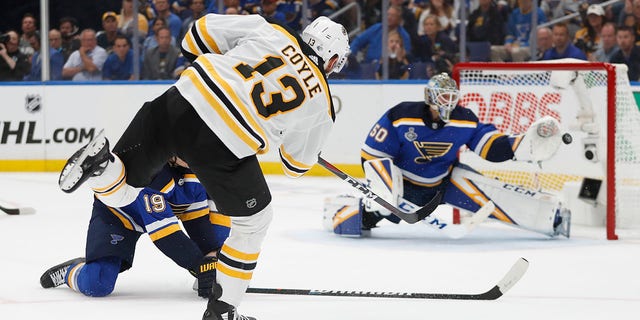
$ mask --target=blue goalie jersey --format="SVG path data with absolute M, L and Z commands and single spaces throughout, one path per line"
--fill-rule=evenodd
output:
M 419 102 L 404 102 L 397 105 L 386 112 L 372 128 L 361 151 L 362 161 L 377 158 L 390 158 L 402 172 L 405 182 L 417 187 L 436 188 L 448 177 L 457 161 L 458 151 L 464 145 L 488 161 L 498 162 L 514 158 L 512 146 L 517 138 L 510 137 L 498 131 L 494 125 L 481 123 L 471 110 L 458 106 L 452 111 L 449 123 L 441 120 L 434 121 L 429 108 L 424 102 Z

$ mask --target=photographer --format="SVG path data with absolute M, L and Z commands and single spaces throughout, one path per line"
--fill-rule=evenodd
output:
M 22 54 L 19 50 L 19 37 L 17 32 L 13 31 L 10 31 L 0 37 L 0 81 L 21 81 L 30 69 L 30 64 L 26 55 Z

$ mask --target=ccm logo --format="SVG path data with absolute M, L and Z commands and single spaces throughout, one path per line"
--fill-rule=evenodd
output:
M 509 184 L 504 184 L 503 187 L 505 189 L 519 193 L 523 195 L 530 196 L 534 196 L 538 193 L 528 189 L 513 185 Z

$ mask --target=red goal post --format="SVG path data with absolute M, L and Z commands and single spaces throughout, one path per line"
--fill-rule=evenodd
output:
M 481 121 L 495 124 L 500 131 L 516 134 L 525 132 L 531 123 L 542 116 L 551 115 L 559 120 L 564 130 L 573 136 L 573 143 L 560 149 L 556 156 L 540 165 L 514 162 L 493 164 L 481 159 L 471 152 L 461 152 L 461 160 L 487 175 L 504 181 L 558 194 L 572 211 L 573 224 L 606 226 L 607 239 L 617 239 L 621 229 L 640 230 L 640 141 L 640 113 L 632 94 L 625 66 L 568 59 L 552 61 L 529 63 L 459 63 L 454 67 L 453 76 L 459 84 L 461 93 L 460 104 L 473 110 Z

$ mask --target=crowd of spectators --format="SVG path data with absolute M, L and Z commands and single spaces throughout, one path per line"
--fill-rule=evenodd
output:
M 640 76 L 640 0 L 626 0 L 603 7 L 600 0 L 467 0 L 467 21 L 459 21 L 460 0 L 390 0 L 387 12 L 387 43 L 382 43 L 383 27 L 380 0 L 308 0 L 309 21 L 320 15 L 329 15 L 356 1 L 363 13 L 360 21 L 347 21 L 358 16 L 349 11 L 337 18 L 342 24 L 359 26 L 351 41 L 352 52 L 347 66 L 337 77 L 355 79 L 382 79 L 382 49 L 388 48 L 389 79 L 427 79 L 436 73 L 451 72 L 454 64 L 460 61 L 459 43 L 461 34 L 465 34 L 466 57 L 476 57 L 484 61 L 511 61 L 516 62 L 567 58 L 627 64 L 631 81 L 638 81 Z M 122 0 L 120 10 L 101 12 L 101 30 L 79 27 L 77 17 L 67 16 L 51 23 L 48 39 L 50 71 L 50 80 L 92 81 L 137 79 L 133 71 L 135 63 L 140 65 L 139 79 L 162 80 L 176 79 L 188 65 L 179 48 L 183 37 L 197 19 L 208 13 L 233 14 L 259 14 L 285 25 L 298 32 L 302 30 L 302 0 L 138 0 L 139 8 L 133 8 L 134 0 Z M 0 81 L 39 81 L 42 67 L 41 47 L 38 20 L 32 13 L 26 13 L 17 28 L 2 31 L 0 39 Z M 533 1 L 538 1 L 537 21 L 540 25 L 572 14 L 572 18 L 537 29 L 535 48 L 531 48 Z

